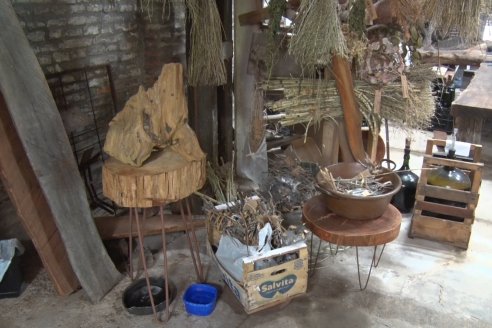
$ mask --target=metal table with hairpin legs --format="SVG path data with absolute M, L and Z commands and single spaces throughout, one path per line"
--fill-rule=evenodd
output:
M 336 245 L 334 252 L 336 254 L 339 246 L 355 246 L 356 252 L 356 259 L 360 289 L 364 290 L 367 286 L 373 267 L 377 267 L 383 253 L 386 244 L 397 238 L 399 233 L 402 217 L 400 212 L 390 204 L 381 217 L 369 220 L 360 220 L 348 219 L 337 215 L 331 212 L 327 206 L 323 195 L 318 195 L 307 201 L 303 207 L 303 222 L 320 240 L 317 253 L 315 259 L 315 266 L 318 258 L 321 241 L 325 241 L 330 243 L 330 251 L 332 251 L 332 244 Z M 374 247 L 373 254 L 367 278 L 364 285 L 362 284 L 360 271 L 359 258 L 359 248 L 363 246 Z M 381 250 L 378 256 L 378 247 L 382 246 Z M 312 255 L 312 243 L 311 241 L 311 257 Z
M 111 158 L 104 163 L 103 170 L 103 191 L 106 196 L 120 206 L 129 209 L 129 274 L 132 280 L 136 278 L 134 274 L 132 257 L 134 224 L 136 226 L 140 260 L 143 266 L 143 271 L 146 282 L 148 294 L 155 320 L 159 320 L 156 306 L 152 292 L 150 277 L 146 263 L 143 243 L 146 232 L 145 223 L 151 208 L 158 207 L 160 215 L 163 258 L 166 304 L 166 322 L 170 317 L 169 302 L 170 297 L 165 224 L 166 217 L 163 212 L 164 207 L 170 203 L 179 202 L 180 210 L 185 228 L 189 246 L 198 281 L 202 282 L 204 278 L 200 257 L 198 242 L 192 221 L 189 201 L 187 197 L 202 186 L 205 180 L 205 155 L 201 161 L 184 161 L 175 153 L 164 155 L 156 156 L 140 167 L 134 167 Z M 184 174 L 190 174 L 196 171 L 196 179 L 192 179 L 186 186 L 177 182 L 177 176 Z

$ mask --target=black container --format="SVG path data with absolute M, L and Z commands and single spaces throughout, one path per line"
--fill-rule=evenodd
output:
M 396 172 L 400 178 L 402 182 L 402 186 L 398 193 L 394 196 L 391 203 L 403 213 L 408 213 L 412 211 L 415 201 L 415 196 L 419 177 L 414 173 L 410 169 L 409 165 L 410 155 L 410 141 L 407 137 L 404 153 L 404 161 L 400 169 Z
M 141 278 L 129 285 L 125 290 L 123 294 L 123 305 L 128 312 L 135 315 L 148 315 L 153 313 L 150 299 L 145 278 Z M 166 306 L 165 281 L 163 277 L 150 277 L 149 279 L 151 287 L 151 291 L 157 313 L 164 310 Z M 169 280 L 169 305 L 175 299 L 177 292 L 176 286 Z
M 22 285 L 23 279 L 20 267 L 20 261 L 21 263 L 20 256 L 15 255 L 13 258 L 6 272 L 3 277 L 2 281 L 0 283 L 0 299 L 7 298 L 13 298 L 18 297 L 21 293 L 22 289 Z

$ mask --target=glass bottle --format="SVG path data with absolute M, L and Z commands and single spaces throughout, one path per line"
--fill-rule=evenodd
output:
M 410 170 L 409 162 L 410 158 L 410 144 L 411 142 L 409 138 L 406 138 L 405 143 L 404 155 L 403 159 L 404 159 L 403 163 L 399 170 L 396 172 L 399 176 L 402 182 L 401 189 L 395 195 L 392 200 L 392 204 L 399 210 L 403 213 L 409 213 L 412 209 L 414 205 L 417 186 L 418 180 L 419 179 L 418 175 L 411 171 Z
M 434 169 L 429 172 L 428 177 L 427 183 L 432 185 L 460 190 L 470 190 L 471 186 L 471 181 L 468 175 L 462 170 L 458 168 L 445 165 Z M 456 159 L 455 152 L 455 145 L 457 129 L 455 128 L 453 132 L 452 139 L 452 143 L 447 155 L 447 159 Z

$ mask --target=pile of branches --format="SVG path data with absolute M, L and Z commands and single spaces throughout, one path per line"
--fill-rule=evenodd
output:
M 259 194 L 265 199 L 269 199 L 271 203 L 275 206 L 276 210 L 282 213 L 287 213 L 301 209 L 304 202 L 312 197 L 316 195 L 314 172 L 316 171 L 317 163 L 296 163 L 284 155 L 274 155 L 269 160 L 269 172 L 268 176 L 264 181 L 260 189 Z
M 277 214 L 275 207 L 272 203 L 266 202 L 257 197 L 242 197 L 232 203 L 228 203 L 225 210 L 221 210 L 213 209 L 208 212 L 208 219 L 209 229 L 212 229 L 220 235 L 228 235 L 238 240 L 245 245 L 254 246 L 259 244 L 258 235 L 259 231 L 269 222 L 273 231 L 271 244 L 273 248 L 277 248 L 285 246 L 284 237 L 286 230 L 281 224 L 282 220 L 281 216 Z

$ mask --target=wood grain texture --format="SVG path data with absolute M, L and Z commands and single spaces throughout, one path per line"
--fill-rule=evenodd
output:
M 317 236 L 323 240 L 339 245 L 348 246 L 372 246 L 381 245 L 392 241 L 397 238 L 400 230 L 401 220 L 401 214 L 394 206 L 389 205 L 387 210 L 381 217 L 371 220 L 354 220 L 341 217 L 331 212 L 327 206 L 323 195 L 319 195 L 312 198 L 306 202 L 303 208 L 303 221 L 310 230 Z
M 484 119 L 492 117 L 492 93 L 489 91 L 492 90 L 492 67 L 490 63 L 482 63 L 467 87 L 453 102 L 451 106 L 451 114 L 456 120 L 456 126 L 458 129 L 458 140 L 463 141 L 480 144 L 481 141 L 482 123 Z
M 168 148 L 178 153 L 188 161 L 199 160 L 204 156 L 195 134 L 188 124 L 188 111 L 186 97 L 184 93 L 183 68 L 180 63 L 171 63 L 163 66 L 160 76 L 154 85 L 147 90 L 140 88 L 136 95 L 132 96 L 125 105 L 124 109 L 116 115 L 110 123 L 104 146 L 104 151 L 121 162 L 135 166 L 141 166 L 151 155 L 154 150 Z
M 469 224 L 442 219 L 421 215 L 417 215 L 412 218 L 412 224 L 410 233 L 410 237 L 417 237 L 430 240 L 442 242 L 461 248 L 467 249 L 471 233 L 472 226 Z
M 362 116 L 357 105 L 354 90 L 352 75 L 347 59 L 336 55 L 332 58 L 332 69 L 344 114 L 345 132 L 348 144 L 351 152 L 355 160 L 361 163 L 366 163 L 368 160 L 368 156 L 364 150 L 361 132 L 362 120 Z
M 0 91 L 3 95 L 13 123 L 33 171 L 59 230 L 72 267 L 80 283 L 92 301 L 98 301 L 120 280 L 121 276 L 114 266 L 103 245 L 93 221 L 84 187 L 60 116 L 42 71 L 16 16 L 10 1 L 0 0 L 0 20 L 2 24 L 0 31 Z
M 103 187 L 103 194 L 120 206 L 125 207 L 139 207 L 146 208 L 183 199 L 199 189 L 204 185 L 206 178 L 206 156 L 202 153 L 202 159 L 195 161 L 188 161 L 179 154 L 171 150 L 165 150 L 152 155 L 150 159 L 141 167 L 135 167 L 112 158 L 108 159 L 104 164 L 102 173 Z
M 0 139 L 2 140 L 0 150 L 0 173 L 5 189 L 15 207 L 22 224 L 33 243 L 43 264 L 53 283 L 58 294 L 62 296 L 68 295 L 78 289 L 80 285 L 68 259 L 68 255 L 50 209 L 24 151 L 24 150 L 10 119 L 2 94 L 0 92 Z

